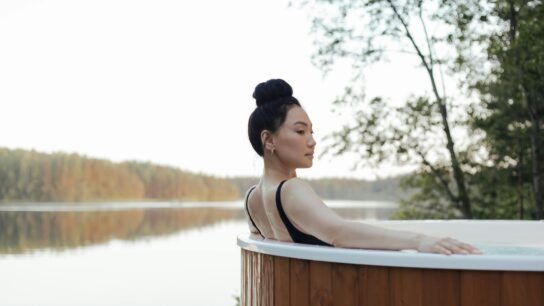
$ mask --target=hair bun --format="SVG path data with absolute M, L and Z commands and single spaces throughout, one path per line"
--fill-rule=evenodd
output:
M 292 87 L 288 83 L 281 79 L 272 79 L 261 83 L 256 86 L 252 97 L 256 99 L 257 108 L 266 104 L 285 97 L 291 97 L 293 93 Z

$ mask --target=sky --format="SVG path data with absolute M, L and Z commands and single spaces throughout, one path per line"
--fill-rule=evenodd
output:
M 349 68 L 339 66 L 326 76 L 311 63 L 311 55 L 316 51 L 310 31 L 311 17 L 302 9 L 288 6 L 288 0 L 177 1 L 163 0 L 101 0 L 89 1 L 55 0 L 45 1 L 1 0 L 0 9 L 0 147 L 30 149 L 42 152 L 67 152 L 119 162 L 126 160 L 148 161 L 196 172 L 221 176 L 258 175 L 262 174 L 262 160 L 251 148 L 247 135 L 247 121 L 255 106 L 252 92 L 257 84 L 272 78 L 281 78 L 290 83 L 313 123 L 317 143 L 316 156 L 323 150 L 322 139 L 343 125 L 342 119 L 332 112 L 334 98 L 339 95 L 351 76 Z M 398 58 L 365 71 L 367 95 L 380 95 L 399 100 L 417 91 L 425 91 L 426 77 L 408 58 Z M 371 179 L 391 176 L 409 170 L 388 165 L 377 169 L 366 168 L 353 170 L 354 156 L 335 157 L 314 158 L 314 167 L 297 172 L 304 177 L 345 177 Z

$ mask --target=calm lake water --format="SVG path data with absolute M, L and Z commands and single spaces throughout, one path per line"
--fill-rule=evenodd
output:
M 0 206 L 0 305 L 164 305 L 216 305 L 235 306 L 235 297 L 240 295 L 240 250 L 236 244 L 236 235 L 249 231 L 241 201 L 215 203 L 92 203 L 72 205 L 62 204 L 24 204 Z M 396 209 L 395 203 L 379 202 L 326 201 L 326 203 L 344 217 L 357 220 L 374 219 L 387 219 Z

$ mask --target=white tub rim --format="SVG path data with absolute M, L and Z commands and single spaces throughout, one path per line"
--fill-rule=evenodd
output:
M 248 232 L 237 237 L 237 244 L 243 249 L 269 255 L 308 260 L 338 263 L 377 266 L 438 269 L 481 270 L 492 271 L 544 271 L 544 256 L 534 255 L 449 255 L 422 253 L 418 253 L 412 250 L 398 251 L 359 249 L 342 248 L 310 245 L 279 241 L 268 239 L 260 240 L 252 238 Z M 386 226 L 411 225 L 464 225 L 468 222 L 474 226 L 484 226 L 501 227 L 505 226 L 507 230 L 513 226 L 521 227 L 544 228 L 544 221 L 492 220 L 408 220 L 406 221 L 372 221 L 367 223 Z M 544 231 L 540 232 L 544 238 Z

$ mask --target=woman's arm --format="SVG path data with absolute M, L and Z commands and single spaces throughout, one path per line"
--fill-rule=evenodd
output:
M 450 238 L 439 238 L 413 232 L 394 230 L 343 219 L 327 206 L 322 201 L 308 184 L 296 178 L 288 181 L 283 185 L 281 197 L 284 209 L 291 222 L 295 224 L 306 233 L 315 236 L 320 239 L 335 246 L 351 248 L 386 249 L 392 250 L 415 249 L 424 252 L 449 254 L 454 253 L 478 253 L 477 249 L 469 245 Z

